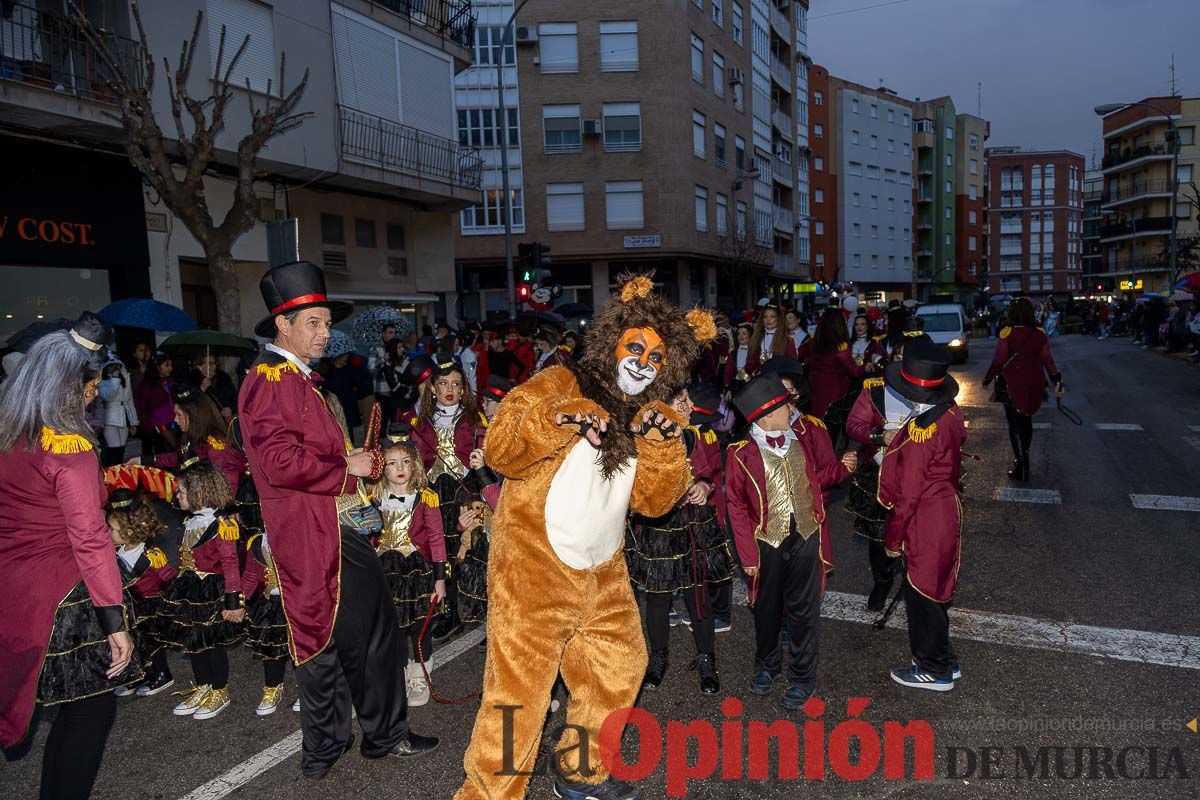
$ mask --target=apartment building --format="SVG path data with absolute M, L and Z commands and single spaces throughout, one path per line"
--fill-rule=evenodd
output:
M 953 101 L 949 96 L 922 102 L 918 99 L 914 106 L 914 145 L 917 156 L 917 271 L 915 281 L 919 295 L 924 298 L 935 292 L 952 290 L 956 273 L 955 220 L 955 174 L 957 115 Z
M 1100 240 L 1103 279 L 1114 281 L 1116 291 L 1141 288 L 1147 291 L 1168 291 L 1174 278 L 1170 273 L 1170 241 L 1173 225 L 1178 238 L 1194 235 L 1198 231 L 1196 209 L 1187 199 L 1200 167 L 1200 149 L 1196 141 L 1196 127 L 1200 120 L 1200 98 L 1149 97 L 1103 115 L 1102 124 L 1104 139 L 1102 217 Z
M 990 130 L 989 122 L 973 115 L 961 114 L 956 116 L 954 168 L 955 180 L 955 233 L 955 264 L 954 283 L 964 293 L 978 286 L 983 272 L 984 234 L 987 224 L 984 178 L 986 170 L 985 146 Z
M 1093 168 L 1086 171 L 1084 175 L 1084 210 L 1082 220 L 1082 286 L 1090 292 L 1108 292 L 1114 289 L 1112 281 L 1103 276 L 1102 256 L 1100 242 L 1100 229 L 1102 222 L 1101 210 L 1103 194 L 1104 176 L 1100 170 Z
M 1025 294 L 1034 297 L 1075 292 L 1082 287 L 1083 181 L 1085 162 L 1083 156 L 1067 151 L 1027 151 L 1017 147 L 996 147 L 987 150 L 989 173 L 990 279 L 992 293 Z
M 814 281 L 828 283 L 837 282 L 839 269 L 839 230 L 837 165 L 831 160 L 831 146 L 836 136 L 824 134 L 837 130 L 831 122 L 832 97 L 830 91 L 830 76 L 826 68 L 813 64 L 808 71 L 809 97 L 809 112 L 812 131 L 822 131 L 821 137 L 811 137 L 810 164 L 811 183 L 810 228 L 812 240 L 811 274 Z
M 455 291 L 451 217 L 478 197 L 482 164 L 476 152 L 455 140 L 453 77 L 471 63 L 475 18 L 469 0 L 440 0 L 416 6 L 407 0 L 279 0 L 271 5 L 245 0 L 186 0 L 140 6 L 154 61 L 171 60 L 192 32 L 198 10 L 205 14 L 192 69 L 193 96 L 206 97 L 224 26 L 227 60 L 246 34 L 251 38 L 231 77 L 235 96 L 216 144 L 223 164 L 231 164 L 238 140 L 250 129 L 246 83 L 253 98 L 279 92 L 279 69 L 285 53 L 289 85 L 309 70 L 308 84 L 297 111 L 309 114 L 301 126 L 270 142 L 258 161 L 259 223 L 235 243 L 244 333 L 262 313 L 256 284 L 268 262 L 266 222 L 296 218 L 299 255 L 327 268 L 330 293 L 340 299 L 397 304 L 423 322 L 441 315 Z M 87 246 L 79 236 L 47 235 L 35 243 L 0 233 L 0 264 L 16 289 L 0 306 L 0 338 L 38 317 L 69 316 L 123 297 L 151 297 L 182 306 L 203 325 L 216 327 L 215 302 L 203 249 L 128 164 L 101 60 L 58 11 L 21 3 L 0 19 L 0 139 L 15 170 L 0 190 L 0 217 L 71 221 L 89 233 Z M 141 79 L 143 55 L 125 3 L 88 3 L 91 20 L 106 31 L 129 72 Z M 217 170 L 203 181 L 212 212 L 218 221 L 233 201 L 232 183 Z M 153 99 L 163 131 L 173 131 L 166 82 L 160 69 Z

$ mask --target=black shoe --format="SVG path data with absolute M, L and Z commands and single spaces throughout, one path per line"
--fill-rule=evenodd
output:
M 173 677 L 169 672 L 153 674 L 147 681 L 137 687 L 136 693 L 138 697 L 152 696 L 161 692 L 174 685 L 174 681 Z
M 463 624 L 457 619 L 448 619 L 443 623 L 438 625 L 434 630 L 432 634 L 432 640 L 435 644 L 440 643 L 459 635 L 463 632 L 464 628 Z
M 1020 459 L 1014 467 L 1008 471 L 1009 477 L 1015 481 L 1020 482 L 1025 482 L 1029 480 L 1029 476 L 1030 468 L 1028 456 L 1026 455 Z
M 869 595 L 867 602 L 867 610 L 871 612 L 879 612 L 884 610 L 885 603 L 892 588 L 893 581 L 890 579 L 875 583 Z
M 437 749 L 439 742 L 439 738 L 422 736 L 411 731 L 402 738 L 391 750 L 381 754 L 375 755 L 362 754 L 364 758 L 375 759 L 391 756 L 408 758 L 423 755 Z
M 340 755 L 331 762 L 318 770 L 303 773 L 306 778 L 316 780 L 320 780 L 326 777 L 329 772 L 341 757 L 347 754 L 353 746 L 355 742 L 355 737 L 352 732 Z
M 652 651 L 642 685 L 643 689 L 655 690 L 662 684 L 668 667 L 668 649 Z
M 556 797 L 568 800 L 639 800 L 641 796 L 640 791 L 630 784 L 616 780 L 610 777 L 600 784 L 594 785 L 571 781 L 561 776 L 556 776 L 553 790 Z
M 716 667 L 715 655 L 711 653 L 698 654 L 691 664 L 691 669 L 698 671 L 700 689 L 701 693 L 708 695 L 720 693 L 720 684 Z

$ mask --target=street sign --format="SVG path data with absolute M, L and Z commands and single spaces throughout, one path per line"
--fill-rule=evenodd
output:
M 642 235 L 638 236 L 624 236 L 624 247 L 628 249 L 639 248 L 655 248 L 661 246 L 661 235 Z

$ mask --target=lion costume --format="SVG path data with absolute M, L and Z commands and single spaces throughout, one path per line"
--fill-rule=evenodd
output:
M 481 706 L 464 760 L 466 779 L 457 800 L 523 798 L 535 763 L 554 681 L 560 672 L 568 690 L 567 727 L 558 748 L 560 773 L 574 780 L 597 785 L 609 776 L 599 757 L 599 731 L 608 714 L 634 705 L 648 661 L 622 547 L 627 510 L 654 517 L 667 513 L 686 491 L 692 477 L 680 431 L 686 423 L 664 402 L 684 384 L 700 344 L 716 334 L 710 315 L 700 310 L 685 313 L 653 294 L 649 276 L 629 278 L 588 330 L 585 356 L 575 365 L 550 367 L 506 395 L 487 434 L 484 447 L 487 465 L 506 477 L 494 519 L 488 573 L 489 601 L 488 645 Z M 598 449 L 587 438 L 587 425 L 571 421 L 578 415 L 608 423 Z M 648 410 L 665 422 L 631 430 Z M 632 375 L 648 374 L 652 365 L 655 373 L 645 386 L 631 386 Z

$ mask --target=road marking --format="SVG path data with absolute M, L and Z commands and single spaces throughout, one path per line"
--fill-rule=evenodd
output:
M 302 746 L 302 732 L 298 730 L 283 739 L 187 794 L 180 800 L 219 800 L 245 785 L 263 773 L 299 752 Z M 481 626 L 459 637 L 445 646 L 439 646 L 433 664 L 430 668 L 431 673 L 445 666 L 459 656 L 475 647 L 485 637 L 485 629 Z
M 1193 437 L 1189 436 L 1187 437 L 1183 437 L 1183 440 L 1192 447 L 1197 450 L 1200 450 L 1200 437 Z
M 1143 431 L 1142 426 L 1138 424 L 1122 423 L 1097 423 L 1094 429 L 1102 431 Z
M 1200 425 L 1192 425 L 1188 426 L 1191 431 L 1195 432 L 1200 433 Z
M 1158 510 L 1185 511 L 1200 512 L 1200 497 L 1134 494 L 1130 494 L 1130 498 L 1134 507 L 1139 509 Z
M 991 430 L 994 429 L 1002 429 L 1006 427 L 1006 422 L 991 420 L 977 420 L 973 422 L 970 420 L 964 420 L 964 425 L 968 428 Z M 1052 429 L 1052 423 L 1048 422 L 1034 422 L 1031 427 L 1035 430 L 1048 430 Z
M 994 499 L 998 501 L 1044 504 L 1062 504 L 1062 499 L 1058 490 L 1052 490 L 1006 487 L 996 488 Z

